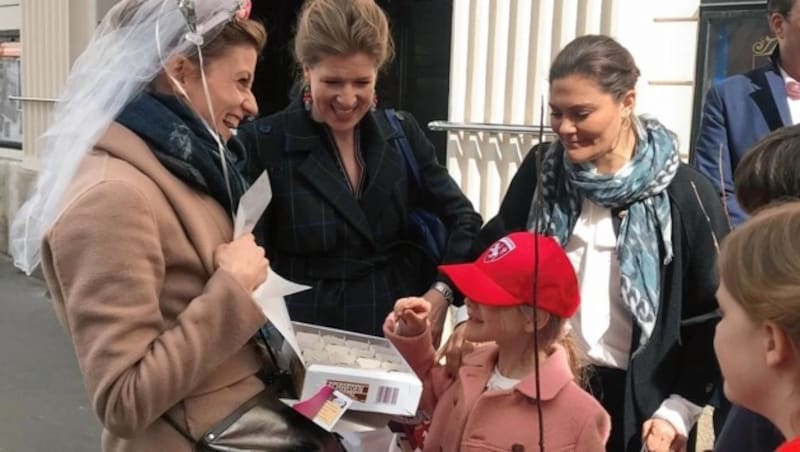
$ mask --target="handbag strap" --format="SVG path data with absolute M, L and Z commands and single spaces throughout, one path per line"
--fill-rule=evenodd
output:
M 409 170 L 416 181 L 419 188 L 423 187 L 418 163 L 414 155 L 407 137 L 401 124 L 400 124 L 397 112 L 393 109 L 385 109 L 384 113 L 391 127 L 398 135 L 394 140 L 401 153 L 403 156 Z
M 191 436 L 188 431 L 166 413 L 161 416 L 164 420 L 193 445 L 203 446 L 223 432 L 246 412 L 255 406 L 266 401 L 271 398 L 276 398 L 276 395 L 270 386 L 266 386 L 264 389 L 246 401 L 224 418 L 216 423 L 198 439 Z
M 263 366 L 257 376 L 264 382 L 265 386 L 263 390 L 245 402 L 223 419 L 212 426 L 210 430 L 204 433 L 200 439 L 195 438 L 167 413 L 164 413 L 161 417 L 183 437 L 192 444 L 201 446 L 208 440 L 207 436 L 210 433 L 216 436 L 225 429 L 246 411 L 253 407 L 266 397 L 277 397 L 277 391 L 283 390 L 287 384 L 291 384 L 290 375 L 277 366 L 274 355 L 270 355 L 275 366 L 272 372 L 268 372 Z M 262 327 L 259 332 L 266 343 L 265 332 Z M 271 351 L 267 342 L 267 348 Z
M 182 427 L 166 413 L 161 416 L 167 424 L 168 424 L 172 427 L 182 436 L 192 444 L 197 444 L 198 440 L 194 438 Z

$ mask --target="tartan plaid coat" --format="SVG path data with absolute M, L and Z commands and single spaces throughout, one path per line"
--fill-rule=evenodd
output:
M 397 298 L 423 294 L 438 277 L 436 263 L 410 236 L 407 219 L 412 208 L 422 207 L 436 213 L 447 227 L 448 239 L 442 262 L 461 262 L 467 260 L 473 239 L 481 227 L 482 220 L 445 168 L 437 160 L 434 148 L 410 113 L 397 112 L 418 162 L 424 186 L 419 190 L 393 140 L 398 136 L 380 110 L 367 113 L 359 125 L 360 154 L 364 165 L 364 177 L 359 196 L 354 195 L 337 157 L 335 147 L 324 126 L 313 121 L 298 98 L 285 110 L 243 126 L 238 135 L 248 152 L 247 173 L 252 181 L 265 170 L 269 173 L 273 195 L 271 203 L 256 230 L 257 239 L 264 246 L 272 268 L 279 274 L 293 281 L 310 285 L 312 289 L 287 297 L 287 303 L 293 320 L 370 334 L 380 335 L 382 322 Z

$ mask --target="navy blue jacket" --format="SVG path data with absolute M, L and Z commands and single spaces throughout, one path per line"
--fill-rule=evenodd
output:
M 398 297 L 422 295 L 437 278 L 436 265 L 411 236 L 407 218 L 413 208 L 422 207 L 437 214 L 448 229 L 448 239 L 442 262 L 465 262 L 482 221 L 445 167 L 438 163 L 434 148 L 410 113 L 398 112 L 401 124 L 418 162 L 424 187 L 419 191 L 408 173 L 402 155 L 393 143 L 397 135 L 382 111 L 368 112 L 359 124 L 360 148 L 365 167 L 365 178 L 360 199 L 354 195 L 336 157 L 334 144 L 323 126 L 312 120 L 297 99 L 284 110 L 244 126 L 238 135 L 249 153 L 247 173 L 252 180 L 266 169 L 270 177 L 273 199 L 255 232 L 258 242 L 264 246 L 272 268 L 280 275 L 296 282 L 311 285 L 312 289 L 287 297 L 290 316 L 294 320 L 382 336 L 382 323 Z
M 777 53 L 775 53 L 770 64 L 758 68 L 744 74 L 737 74 L 726 79 L 709 89 L 704 104 L 702 118 L 693 157 L 693 166 L 712 181 L 719 192 L 724 198 L 731 224 L 735 226 L 743 222 L 747 217 L 736 199 L 734 192 L 734 172 L 740 160 L 750 148 L 771 131 L 792 123 L 788 105 L 784 81 L 777 63 Z

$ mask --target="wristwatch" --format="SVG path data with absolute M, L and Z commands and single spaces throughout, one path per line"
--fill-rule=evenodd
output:
M 448 304 L 452 304 L 454 301 L 454 295 L 452 290 L 448 284 L 438 281 L 433 284 L 432 289 L 437 291 L 444 297 Z

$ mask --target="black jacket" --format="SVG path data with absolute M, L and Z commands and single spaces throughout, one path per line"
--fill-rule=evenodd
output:
M 706 404 L 720 378 L 713 347 L 714 328 L 719 317 L 715 293 L 717 287 L 716 264 L 717 252 L 713 238 L 719 242 L 728 231 L 726 219 L 719 197 L 708 180 L 687 165 L 681 164 L 675 177 L 667 189 L 671 204 L 672 222 L 673 261 L 662 268 L 662 284 L 660 310 L 652 336 L 645 347 L 632 355 L 626 375 L 626 389 L 624 433 L 628 451 L 639 452 L 642 423 L 652 415 L 663 400 L 674 392 L 701 406 Z M 535 147 L 522 163 L 511 183 L 497 215 L 484 227 L 474 245 L 473 255 L 477 255 L 495 240 L 510 232 L 525 229 L 537 178 L 535 153 Z M 632 340 L 632 352 L 637 349 L 640 331 L 635 325 Z M 612 215 L 617 231 L 619 226 L 619 210 L 613 210 Z
M 417 159 L 425 188 L 419 191 L 407 172 L 403 157 L 392 141 L 396 135 L 381 110 L 367 113 L 359 125 L 361 153 L 365 164 L 365 179 L 360 200 L 355 197 L 336 159 L 335 148 L 323 126 L 313 121 L 297 98 L 287 109 L 243 127 L 238 136 L 250 154 L 247 172 L 251 180 L 267 169 L 271 182 L 273 198 L 256 232 L 257 240 L 264 246 L 273 269 L 288 279 L 313 286 L 310 290 L 288 297 L 287 302 L 292 320 L 380 335 L 383 321 L 398 297 L 423 295 L 437 277 L 435 263 L 410 236 L 407 221 L 410 209 L 421 206 L 437 214 L 448 228 L 448 240 L 443 262 L 462 262 L 469 256 L 471 244 L 483 221 L 443 166 L 437 162 L 434 149 L 410 113 L 399 112 L 403 128 Z

